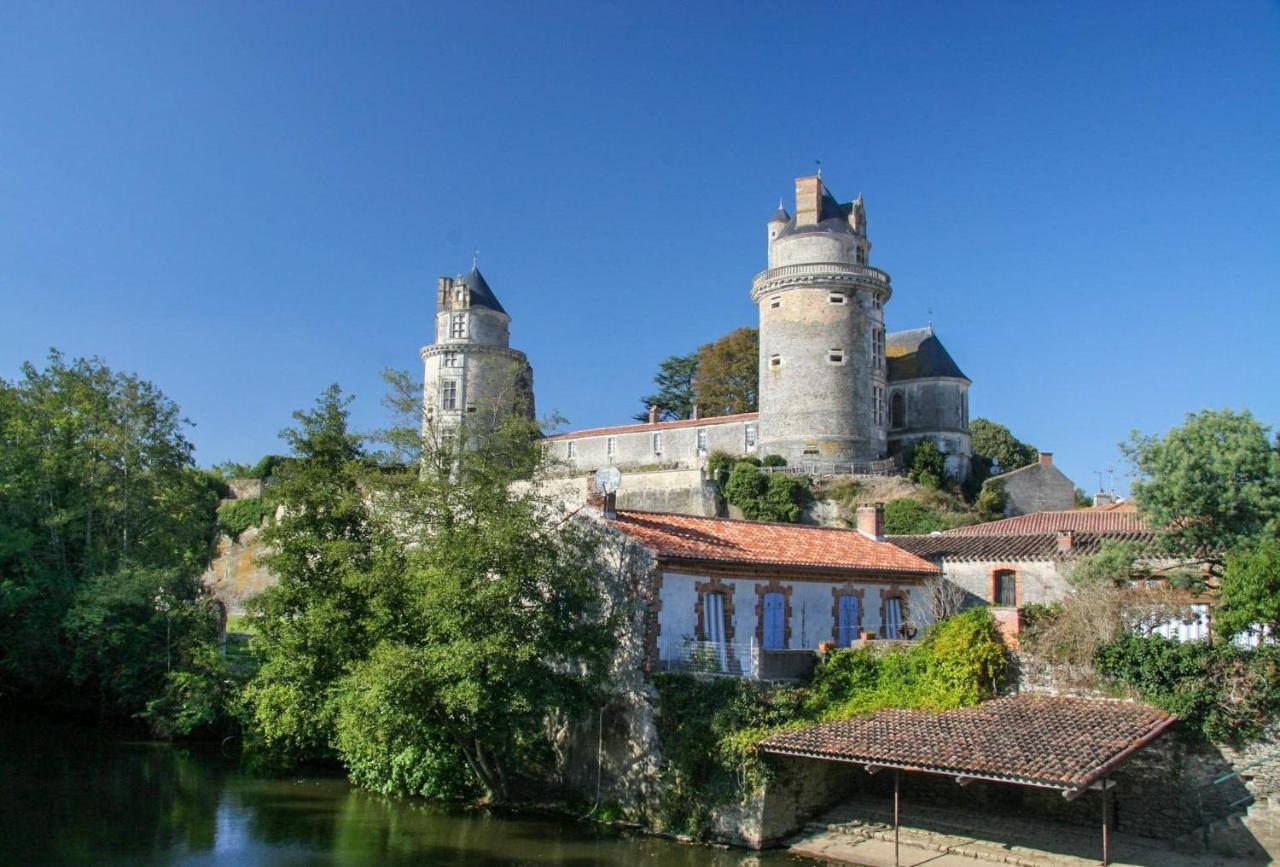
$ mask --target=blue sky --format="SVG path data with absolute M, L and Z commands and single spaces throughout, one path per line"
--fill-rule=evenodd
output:
M 1116 446 L 1134 428 L 1157 433 L 1198 408 L 1247 407 L 1271 425 L 1280 420 L 1280 8 L 1274 3 L 508 3 L 8 3 L 0 7 L 0 378 L 55 346 L 72 355 L 96 355 L 157 382 L 189 415 L 202 465 L 280 450 L 277 432 L 330 381 L 356 394 L 360 427 L 382 424 L 380 369 L 418 367 L 417 349 L 429 340 L 435 277 L 466 270 L 477 247 L 483 271 L 513 317 L 513 343 L 531 356 L 540 412 L 557 410 L 579 427 L 628 419 L 660 360 L 755 320 L 749 280 L 764 264 L 765 220 L 818 158 L 829 186 L 843 199 L 865 195 L 875 264 L 892 274 L 896 294 L 886 309 L 890 329 L 933 323 L 973 384 L 971 408 L 1048 451 L 1078 484 L 1093 489 L 1097 470 L 1125 471 Z

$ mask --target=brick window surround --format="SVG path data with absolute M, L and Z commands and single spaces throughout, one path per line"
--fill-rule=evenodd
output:
M 791 597 L 793 588 L 790 584 L 785 585 L 777 579 L 772 579 L 768 582 L 755 584 L 756 599 L 755 612 L 756 621 L 755 626 L 755 637 L 757 646 L 764 648 L 764 616 L 765 596 L 769 593 L 781 593 L 784 597 L 784 640 L 783 649 L 790 649 L 792 630 L 792 610 Z
M 1010 573 L 1013 577 L 1015 589 L 1015 606 L 1020 608 L 1024 606 L 1023 587 L 1020 571 L 1015 565 L 996 565 L 991 568 L 988 575 L 988 600 L 991 605 L 998 606 L 997 587 L 997 573 Z
M 887 603 L 889 599 L 896 598 L 900 600 L 901 608 L 901 621 L 903 625 L 911 622 L 909 606 L 909 595 L 906 588 L 897 584 L 892 584 L 881 592 L 879 609 L 880 619 L 878 638 L 901 639 L 901 635 L 888 636 L 883 634 L 887 617 Z
M 711 577 L 707 582 L 695 582 L 696 601 L 695 606 L 695 623 L 696 637 L 698 641 L 707 641 L 704 626 L 704 600 L 708 593 L 722 593 L 725 622 L 725 643 L 733 644 L 735 633 L 734 596 L 735 586 L 731 583 L 726 583 L 718 577 Z
M 866 588 L 855 586 L 852 582 L 848 582 L 842 586 L 833 587 L 831 592 L 833 597 L 832 610 L 832 641 L 839 642 L 839 635 L 841 598 L 845 596 L 853 596 L 858 598 L 858 629 L 863 628 L 863 620 L 865 613 L 865 600 Z

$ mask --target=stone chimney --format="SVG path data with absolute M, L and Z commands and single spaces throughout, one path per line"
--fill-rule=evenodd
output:
M 1062 555 L 1069 554 L 1073 548 L 1073 530 L 1059 530 L 1056 537 L 1057 545 L 1057 554 Z
M 857 508 L 856 519 L 857 530 L 865 536 L 876 541 L 884 541 L 884 503 L 879 503 L 862 505 Z
M 692 420 L 700 420 L 701 418 L 700 406 L 696 402 L 692 408 Z
M 658 422 L 659 408 L 657 404 L 652 404 L 649 409 L 648 420 L 650 424 L 655 424 Z
M 605 496 L 598 490 L 596 485 L 595 474 L 592 473 L 587 476 L 587 484 L 586 501 L 588 506 L 603 510 L 605 503 Z
M 824 188 L 820 177 L 815 175 L 796 179 L 796 205 L 795 222 L 797 226 L 815 225 L 820 221 L 821 209 Z
M 1053 465 L 1053 453 L 1041 451 L 1039 454 L 1039 465 Z

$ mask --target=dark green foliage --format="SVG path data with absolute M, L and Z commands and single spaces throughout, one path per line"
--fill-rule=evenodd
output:
M 1179 730 L 1190 739 L 1240 743 L 1260 738 L 1280 714 L 1280 647 L 1271 644 L 1250 652 L 1229 645 L 1204 642 L 1180 642 L 1158 636 L 1123 635 L 1099 650 L 1094 661 L 1099 673 L 1137 691 L 1142 698 L 1180 716 Z
M 947 478 L 944 456 L 932 440 L 923 440 L 912 447 L 908 456 L 908 479 L 926 488 L 940 489 Z
M 644 409 L 633 417 L 640 421 L 648 421 L 650 407 L 656 405 L 659 409 L 658 420 L 675 420 L 692 418 L 693 404 L 693 381 L 697 369 L 698 357 L 697 352 L 686 355 L 672 355 L 661 361 L 654 381 L 657 391 L 641 398 Z
M 737 458 L 724 452 L 716 451 L 709 456 L 707 466 L 709 477 L 723 487 L 727 482 Z
M 754 462 L 743 460 L 735 464 L 724 487 L 725 501 L 741 509 L 747 519 L 796 523 L 800 519 L 804 507 L 812 498 L 808 478 L 780 473 L 765 474 Z
M 775 454 L 769 454 L 764 457 L 761 462 L 761 465 L 765 467 L 783 467 L 787 466 L 787 461 L 783 456 Z
M 971 447 L 974 455 L 982 460 L 989 474 L 992 463 L 998 463 L 1001 470 L 1005 472 L 1034 463 L 1040 455 L 1035 447 L 1016 438 L 1007 427 L 983 418 L 972 419 L 969 427 Z
M 247 477 L 264 480 L 272 477 L 288 460 L 286 457 L 278 455 L 264 455 L 250 470 Z
M 981 522 L 988 522 L 1002 519 L 1008 502 L 1007 493 L 1004 482 L 1000 479 L 990 479 L 984 484 L 978 497 L 974 504 L 974 509 Z
M 884 528 L 886 534 L 926 534 L 947 529 L 947 523 L 941 511 L 930 507 L 912 498 L 901 498 L 887 502 L 884 508 Z
M 234 540 L 249 527 L 259 527 L 275 512 L 270 505 L 261 498 L 244 498 L 225 501 L 220 504 L 217 511 L 219 531 Z
M 1214 620 L 1215 631 L 1228 639 L 1245 631 L 1257 624 L 1269 626 L 1274 634 L 1280 634 L 1280 540 L 1266 539 L 1251 549 L 1238 551 L 1228 557 L 1220 589 L 1220 597 Z

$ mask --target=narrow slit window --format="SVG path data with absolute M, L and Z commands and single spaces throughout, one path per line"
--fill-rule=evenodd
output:
M 829 293 L 828 299 L 830 304 L 846 304 L 846 296 L 842 293 L 832 292 L 834 293 Z
M 780 296 L 776 296 L 770 299 L 769 305 L 771 309 L 778 309 L 781 305 L 781 300 Z
M 837 365 L 843 365 L 845 362 L 845 356 L 843 348 L 829 348 L 827 360 L 830 364 Z
M 780 355 L 776 354 L 771 355 L 769 363 L 771 368 L 780 368 L 782 364 L 782 359 Z
M 608 459 L 612 459 L 616 456 L 617 446 L 617 442 L 616 437 L 608 437 L 606 441 L 606 451 Z

